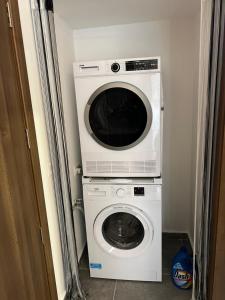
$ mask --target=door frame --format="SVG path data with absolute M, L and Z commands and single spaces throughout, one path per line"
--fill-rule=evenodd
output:
M 30 150 L 30 157 L 35 188 L 37 205 L 41 229 L 45 259 L 51 297 L 53 299 L 58 299 L 56 286 L 54 269 L 52 256 L 52 252 L 49 233 L 45 202 L 42 179 L 39 158 L 34 122 L 32 106 L 29 85 L 27 70 L 26 65 L 23 41 L 20 20 L 18 1 L 10 0 L 4 0 L 9 13 L 9 29 L 11 32 L 11 40 L 17 65 L 18 76 L 20 85 L 22 103 L 24 114 L 24 119 L 27 132 Z
M 214 173 L 214 177 L 212 179 L 212 213 L 211 236 L 210 245 L 209 266 L 208 289 L 208 300 L 220 300 L 224 299 L 225 289 L 224 281 L 225 275 L 225 212 L 225 31 L 224 31 L 222 67 L 219 100 L 219 106 L 218 125 L 216 135 L 214 138 L 215 142 L 215 155 L 216 159 L 212 169 Z

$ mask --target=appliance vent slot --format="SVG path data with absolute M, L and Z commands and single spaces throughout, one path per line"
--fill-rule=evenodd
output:
M 97 161 L 97 172 L 100 173 L 111 173 L 111 166 L 110 162 L 104 161 Z
M 112 166 L 112 173 L 129 173 L 129 162 L 117 161 L 113 161 L 111 162 Z
M 87 161 L 86 164 L 86 168 L 87 172 L 92 173 L 96 173 L 97 171 L 97 162 L 95 161 Z
M 130 172 L 133 173 L 145 173 L 145 162 L 143 161 L 131 161 L 130 164 Z
M 146 173 L 150 173 L 155 172 L 155 171 L 157 167 L 157 162 L 154 160 L 148 160 L 150 161 L 145 161 L 145 171 Z
M 86 164 L 86 171 L 89 173 L 106 173 L 110 174 L 117 173 L 123 174 L 124 173 L 155 173 L 157 169 L 157 162 L 154 160 L 149 160 L 147 161 L 132 161 L 128 162 L 120 161 L 87 161 Z

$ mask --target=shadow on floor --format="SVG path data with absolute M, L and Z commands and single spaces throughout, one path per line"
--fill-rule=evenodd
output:
M 163 283 L 127 281 L 118 280 L 100 279 L 94 278 L 90 278 L 89 274 L 87 249 L 86 248 L 80 262 L 80 277 L 83 288 L 87 294 L 87 300 L 191 300 L 191 290 L 180 290 L 175 287 L 171 281 L 170 275 L 172 259 L 181 246 L 184 245 L 188 248 L 189 252 L 192 252 L 191 246 L 187 234 L 177 234 L 163 233 Z

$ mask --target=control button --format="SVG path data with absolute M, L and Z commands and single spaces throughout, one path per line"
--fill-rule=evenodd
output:
M 124 197 L 125 195 L 125 190 L 123 188 L 119 188 L 118 190 L 117 188 L 116 195 L 119 197 Z
M 120 70 L 120 66 L 119 63 L 113 63 L 111 66 L 111 70 L 114 72 L 118 72 Z

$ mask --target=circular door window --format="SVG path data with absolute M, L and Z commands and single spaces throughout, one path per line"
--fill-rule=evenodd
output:
M 147 98 L 141 90 L 130 84 L 122 82 L 112 82 L 104 85 L 97 90 L 95 92 L 90 98 L 85 109 L 85 120 L 87 129 L 92 136 L 98 143 L 107 148 L 117 150 L 122 150 L 130 148 L 141 142 L 147 134 L 151 126 L 152 120 L 152 112 L 150 104 Z
M 143 211 L 135 207 L 128 205 L 117 204 L 108 207 L 101 211 L 95 220 L 94 227 L 94 235 L 95 239 L 104 251 L 112 255 L 123 257 L 128 257 L 136 255 L 139 255 L 142 250 L 145 249 L 146 245 L 152 241 L 153 237 L 153 227 L 151 221 L 147 217 Z
M 142 241 L 144 237 L 144 228 L 140 220 L 132 214 L 124 212 L 117 212 L 107 217 L 103 224 L 102 228 L 102 232 L 105 239 L 110 245 L 119 249 L 132 249 L 138 246 Z

